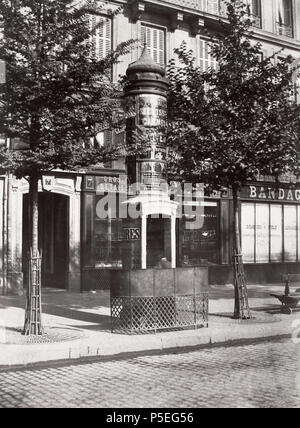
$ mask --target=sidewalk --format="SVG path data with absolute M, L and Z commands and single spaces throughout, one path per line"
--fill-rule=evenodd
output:
M 58 290 L 47 289 L 43 290 L 43 323 L 48 334 L 39 338 L 25 338 L 20 333 L 24 320 L 25 297 L 5 296 L 0 296 L 0 367 L 33 364 L 33 363 L 101 356 L 112 356 L 137 352 L 162 351 L 169 349 L 193 347 L 236 341 L 249 340 L 282 336 L 291 337 L 293 321 L 300 319 L 300 308 L 292 315 L 281 314 L 279 305 L 275 299 L 269 296 L 270 292 L 283 292 L 283 285 L 249 285 L 249 301 L 254 316 L 254 320 L 240 321 L 230 319 L 233 312 L 233 286 L 212 286 L 210 292 L 209 328 L 196 329 L 131 335 L 111 333 L 110 328 L 110 320 L 109 293 L 102 291 L 95 293 L 74 294 Z

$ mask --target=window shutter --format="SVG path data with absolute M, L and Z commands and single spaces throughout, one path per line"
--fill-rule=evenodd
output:
M 162 66 L 163 65 L 165 64 L 165 32 L 161 30 L 159 32 L 159 62 Z
M 165 63 L 165 31 L 162 29 L 152 27 L 145 25 L 141 25 L 141 41 L 147 45 L 149 54 L 152 56 L 153 60 L 163 66 Z
M 106 27 L 105 25 L 106 31 L 105 38 L 106 44 L 105 42 L 106 55 L 110 53 L 111 52 L 112 42 L 112 23 L 111 19 L 107 19 L 106 22 Z
M 217 15 L 219 14 L 219 0 L 208 0 L 207 7 L 207 12 L 212 14 Z
M 209 42 L 205 40 L 200 39 L 200 51 L 199 55 L 200 67 L 201 71 L 205 72 L 206 71 L 210 68 L 217 69 L 217 62 L 210 53 L 209 50 Z
M 112 40 L 112 20 L 107 18 L 102 17 L 93 15 L 91 20 L 92 22 L 92 29 L 101 22 L 101 24 L 97 29 L 95 33 L 92 37 L 92 54 L 98 59 L 102 59 L 109 54 L 111 50 Z
M 113 131 L 111 130 L 105 130 L 104 133 L 104 147 L 109 148 L 111 148 L 113 143 Z

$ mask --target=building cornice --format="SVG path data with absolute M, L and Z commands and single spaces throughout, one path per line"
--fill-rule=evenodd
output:
M 219 15 L 215 15 L 199 9 L 195 9 L 177 4 L 172 3 L 167 0 L 117 0 L 113 1 L 120 4 L 127 5 L 132 9 L 138 12 L 142 12 L 138 15 L 138 19 L 142 19 L 142 14 L 152 11 L 148 8 L 152 6 L 152 10 L 158 10 L 158 9 L 165 10 L 166 15 L 170 15 L 170 29 L 174 31 L 184 19 L 191 24 L 191 31 L 192 35 L 198 34 L 200 29 L 203 25 L 207 27 L 216 24 L 220 21 L 226 22 L 226 18 Z M 300 53 L 300 41 L 296 40 L 297 39 L 277 35 L 266 30 L 253 27 L 253 38 L 261 42 L 269 43 L 275 45 L 280 49 L 284 48 L 299 51 Z M 134 18 L 136 18 L 136 13 Z

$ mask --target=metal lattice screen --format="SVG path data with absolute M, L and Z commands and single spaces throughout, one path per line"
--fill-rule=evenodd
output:
M 196 328 L 201 327 L 208 327 L 208 308 L 209 304 L 208 293 L 202 293 L 194 295 L 177 295 L 158 297 L 112 297 L 111 302 L 111 309 L 112 331 L 121 332 L 139 332 L 164 329 L 192 327 Z

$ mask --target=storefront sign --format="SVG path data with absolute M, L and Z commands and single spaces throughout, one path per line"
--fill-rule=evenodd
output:
M 140 240 L 141 235 L 140 230 L 140 228 L 125 228 L 124 230 L 123 228 L 124 234 L 124 238 L 126 241 L 139 240 Z
M 114 193 L 121 192 L 125 192 L 126 190 L 126 180 L 124 177 L 110 176 L 98 176 L 100 177 L 96 177 L 96 193 L 101 194 L 108 192 Z
M 269 186 L 261 186 L 251 185 L 241 191 L 241 197 L 252 199 L 267 200 L 272 201 L 300 201 L 300 188 L 288 188 Z

